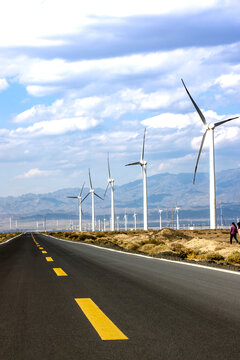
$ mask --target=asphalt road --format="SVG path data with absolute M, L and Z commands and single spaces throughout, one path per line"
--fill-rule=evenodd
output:
M 240 359 L 240 275 L 141 257 L 97 248 L 92 246 L 61 241 L 39 234 L 25 234 L 0 246 L 0 360 L 69 360 L 74 359 L 92 360 L 179 359 Z M 102 332 L 107 329 L 107 337 L 116 336 L 117 339 L 102 340 Z M 109 329 L 108 318 L 112 322 Z

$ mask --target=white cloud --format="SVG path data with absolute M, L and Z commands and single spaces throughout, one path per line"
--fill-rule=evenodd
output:
M 208 9 L 217 4 L 224 5 L 226 1 L 210 0 L 168 0 L 167 2 L 163 0 L 133 1 L 124 0 L 117 2 L 110 0 L 103 0 L 100 2 L 96 0 L 92 0 L 85 2 L 77 0 L 65 0 L 60 1 L 56 0 L 23 0 L 20 2 L 17 0 L 7 0 L 9 1 L 0 3 L 0 12 L 1 16 L 0 20 L 0 46 L 32 46 L 41 46 L 45 45 L 52 46 L 64 43 L 55 37 L 55 35 L 76 33 L 85 26 L 90 23 L 99 21 L 98 17 L 104 16 L 111 17 L 123 17 L 135 15 L 162 14 L 177 12 L 188 12 L 195 11 L 199 9 Z
M 7 89 L 9 86 L 9 85 L 6 79 L 4 78 L 0 78 L 0 91 L 3 90 Z
M 195 113 L 181 114 L 164 113 L 159 115 L 146 119 L 141 122 L 144 126 L 157 129 L 158 128 L 163 128 L 182 129 L 187 127 L 191 127 L 200 124 L 201 119 L 200 121 L 198 114 Z
M 50 95 L 55 93 L 60 90 L 59 87 L 48 86 L 30 85 L 25 87 L 27 88 L 26 89 L 29 94 L 36 97 L 41 97 Z
M 15 130 L 10 131 L 10 135 L 14 136 L 27 135 L 35 136 L 56 135 L 61 135 L 65 134 L 69 132 L 78 131 L 83 131 L 89 129 L 98 125 L 101 121 L 91 118 L 82 118 L 69 118 L 57 120 L 45 121 L 38 122 L 33 124 L 33 125 L 26 128 L 18 128 Z
M 35 169 L 31 169 L 23 174 L 22 175 L 18 175 L 17 178 L 21 179 L 25 179 L 35 177 L 48 176 L 53 172 L 51 171 L 45 170 L 41 170 L 37 168 L 33 168 Z
M 240 74 L 235 73 L 232 73 L 228 74 L 222 75 L 216 79 L 215 83 L 220 85 L 222 88 L 226 88 L 238 86 L 240 85 Z

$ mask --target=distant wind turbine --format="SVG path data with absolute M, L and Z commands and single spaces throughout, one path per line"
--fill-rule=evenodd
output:
M 199 115 L 203 123 L 205 130 L 202 139 L 198 155 L 194 173 L 193 184 L 195 184 L 195 181 L 198 164 L 206 136 L 209 131 L 209 155 L 210 164 L 209 162 L 210 196 L 210 228 L 215 230 L 217 225 L 216 216 L 216 194 L 215 171 L 214 147 L 214 129 L 219 126 L 225 123 L 238 118 L 239 117 L 230 118 L 219 122 L 213 123 L 207 123 L 206 119 L 197 105 L 190 94 L 182 78 L 181 80 L 184 87 L 191 101 Z
M 159 217 L 160 225 L 159 223 L 160 227 L 160 231 L 162 228 L 162 214 L 163 210 L 161 209 L 157 210 L 159 211 L 159 215 L 160 219 Z
M 143 141 L 143 145 L 142 149 L 141 158 L 139 162 L 130 163 L 124 166 L 140 165 L 142 167 L 143 185 L 143 216 L 144 226 L 144 230 L 148 230 L 148 213 L 147 194 L 147 163 L 144 159 L 145 141 L 146 131 L 146 127 L 144 131 Z
M 177 215 L 177 226 L 176 227 L 178 231 L 179 229 L 179 212 L 180 208 L 176 206 L 175 210 Z
M 137 228 L 137 214 L 135 211 L 133 215 L 134 223 L 134 229 L 136 232 Z
M 92 197 L 92 231 L 95 231 L 95 209 L 94 196 L 96 196 L 102 200 L 105 200 L 97 194 L 96 194 L 94 189 L 93 189 L 91 177 L 90 170 L 89 168 L 89 176 L 90 190 L 87 195 L 83 198 L 82 203 L 91 193 Z
M 115 225 L 115 219 L 114 202 L 114 180 L 111 176 L 110 168 L 109 157 L 109 153 L 108 156 L 108 183 L 105 191 L 104 198 L 105 198 L 109 185 L 111 186 L 111 231 L 114 231 Z
M 82 231 L 82 194 L 85 183 L 83 183 L 82 187 L 78 196 L 67 196 L 67 198 L 78 199 L 79 215 L 79 231 Z

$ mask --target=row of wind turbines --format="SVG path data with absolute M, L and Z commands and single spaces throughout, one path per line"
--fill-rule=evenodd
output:
M 198 154 L 194 172 L 193 184 L 195 184 L 197 170 L 200 157 L 207 133 L 209 133 L 209 176 L 210 182 L 209 186 L 210 198 L 210 228 L 215 230 L 217 226 L 216 209 L 216 192 L 215 169 L 214 142 L 214 129 L 223 124 L 238 118 L 238 117 L 230 118 L 219 122 L 213 123 L 212 122 L 208 123 L 200 109 L 193 99 L 182 78 L 181 81 L 189 97 L 203 124 L 205 130 L 203 135 Z M 78 196 L 67 196 L 70 198 L 78 199 L 79 209 L 79 231 L 82 231 L 82 203 L 91 193 L 92 199 L 92 231 L 95 231 L 95 200 L 94 196 L 96 196 L 102 200 L 104 199 L 110 185 L 111 188 L 111 230 L 115 231 L 115 218 L 114 195 L 114 180 L 111 175 L 110 169 L 109 156 L 108 157 L 108 181 L 104 196 L 103 198 L 96 193 L 93 187 L 91 178 L 90 169 L 89 170 L 89 176 L 90 190 L 86 196 L 82 199 L 82 195 L 84 183 Z M 141 156 L 139 161 L 127 164 L 126 166 L 140 165 L 142 170 L 143 190 L 143 229 L 148 231 L 148 211 L 147 188 L 147 163 L 144 157 L 145 147 L 146 129 L 144 129 L 143 142 Z M 177 208 L 177 214 L 179 209 Z

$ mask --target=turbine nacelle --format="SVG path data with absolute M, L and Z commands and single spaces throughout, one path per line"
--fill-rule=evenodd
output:
M 206 127 L 207 130 L 213 130 L 215 128 L 215 124 L 212 122 L 210 122 Z

